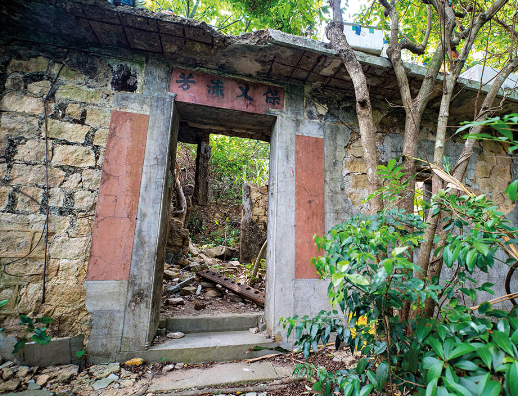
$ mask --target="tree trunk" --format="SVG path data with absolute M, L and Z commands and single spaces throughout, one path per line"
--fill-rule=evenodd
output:
M 208 204 L 209 186 L 209 162 L 211 155 L 211 150 L 208 138 L 206 140 L 202 140 L 198 142 L 196 162 L 195 184 L 193 198 L 194 204 L 200 205 L 204 206 Z
M 329 23 L 326 30 L 327 36 L 336 52 L 342 60 L 349 75 L 351 77 L 354 88 L 356 101 L 356 108 L 360 134 L 367 171 L 367 176 L 369 183 L 369 193 L 373 193 L 381 188 L 381 183 L 377 174 L 378 158 L 378 154 L 376 144 L 376 137 L 372 115 L 372 110 L 366 78 L 361 65 L 357 59 L 354 52 L 348 43 L 343 31 L 344 27 L 342 17 L 340 5 L 340 0 L 331 0 L 330 4 L 333 11 L 333 21 Z M 373 213 L 383 210 L 383 203 L 380 197 L 378 196 L 370 200 L 370 211 Z

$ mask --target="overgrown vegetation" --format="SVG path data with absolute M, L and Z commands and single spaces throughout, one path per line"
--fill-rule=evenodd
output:
M 269 144 L 263 141 L 219 135 L 210 135 L 211 156 L 209 165 L 210 185 L 210 202 L 208 207 L 192 207 L 189 211 L 187 218 L 186 225 L 191 231 L 191 236 L 195 243 L 206 245 L 216 245 L 237 246 L 239 242 L 239 223 L 241 219 L 242 188 L 244 183 L 253 183 L 259 185 L 267 184 L 269 175 Z M 194 187 L 194 180 L 196 153 L 196 145 L 179 143 L 178 156 L 177 160 L 180 167 L 184 169 L 185 177 L 183 184 L 190 184 Z M 206 221 L 202 224 L 201 219 L 205 217 Z
M 371 215 L 359 215 L 331 229 L 326 236 L 315 238 L 318 247 L 326 255 L 312 260 L 321 278 L 330 279 L 328 293 L 330 301 L 337 309 L 331 312 L 322 311 L 317 317 L 289 318 L 282 321 L 289 335 L 295 330 L 295 342 L 306 358 L 311 350 L 316 351 L 319 343 L 326 345 L 332 333 L 336 333 L 336 348 L 345 343 L 362 356 L 356 367 L 333 372 L 306 363 L 297 365 L 296 373 L 314 379 L 314 390 L 326 395 L 336 391 L 348 395 L 368 395 L 373 389 L 388 394 L 449 395 L 518 396 L 518 307 L 508 312 L 493 308 L 492 304 L 511 298 L 506 296 L 472 307 L 478 292 L 483 291 L 494 294 L 491 283 L 478 284 L 475 272 L 490 272 L 497 259 L 496 251 L 503 250 L 511 257 L 505 262 L 509 266 L 518 260 L 514 245 L 518 228 L 513 226 L 493 202 L 484 195 L 477 196 L 447 172 L 431 166 L 431 170 L 449 183 L 447 188 L 439 190 L 426 205 L 432 216 L 442 216 L 444 224 L 444 237 L 436 237 L 437 249 L 433 252 L 432 264 L 441 261 L 452 270 L 452 278 L 440 281 L 439 276 L 429 277 L 413 262 L 412 251 L 424 243 L 426 225 L 418 215 L 393 207 L 401 198 L 410 184 L 402 178 L 402 167 L 393 159 L 385 166 L 380 166 L 378 174 L 385 182 L 385 186 L 370 197 L 377 196 L 389 203 L 383 210 Z M 496 126 L 503 136 L 495 139 L 490 133 L 468 137 L 506 141 L 513 149 L 518 146 L 510 132 L 518 123 L 518 113 L 501 118 L 495 118 L 483 124 Z M 506 190 L 512 200 L 516 200 L 517 184 L 513 183 Z M 408 303 L 411 310 L 408 319 L 400 316 Z M 466 125 L 472 128 L 477 122 Z

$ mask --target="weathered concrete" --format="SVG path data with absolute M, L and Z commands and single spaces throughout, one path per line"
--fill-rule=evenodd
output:
M 165 319 L 167 332 L 175 332 L 179 331 L 185 333 L 220 332 L 246 330 L 259 326 L 260 318 L 264 315 L 261 313 L 250 313 L 248 314 L 227 314 L 219 315 L 177 316 Z
M 21 365 L 36 366 L 47 366 L 59 364 L 80 364 L 84 362 L 84 358 L 77 358 L 76 353 L 84 349 L 83 341 L 85 337 L 81 335 L 76 337 L 68 338 L 52 339 L 48 344 L 42 345 L 32 342 L 26 344 L 20 353 L 18 354 L 17 359 Z
M 174 339 L 159 346 L 152 347 L 146 351 L 142 350 L 123 352 L 117 356 L 119 361 L 125 361 L 139 356 L 149 362 L 164 362 L 162 361 L 193 363 L 211 361 L 229 361 L 256 357 L 271 353 L 271 351 L 266 350 L 254 352 L 249 352 L 250 349 L 256 346 L 261 346 L 271 348 L 275 348 L 278 344 L 274 343 L 271 339 L 266 339 L 257 334 L 252 334 L 249 330 L 243 331 L 214 332 L 196 333 L 191 333 L 180 339 Z
M 167 220 L 169 216 L 169 188 L 167 188 L 167 175 L 171 162 L 175 160 L 176 144 L 179 118 L 174 109 L 174 95 L 153 98 L 144 161 L 140 196 L 131 265 L 121 350 L 134 350 L 138 348 L 145 349 L 154 337 L 158 325 L 163 269 Z
M 9 393 L 3 395 L 5 396 L 51 396 L 52 394 L 50 391 L 46 390 L 32 390 L 28 391 L 25 391 L 13 393 Z
M 165 375 L 155 378 L 148 389 L 149 392 L 175 391 L 190 388 L 202 388 L 227 384 L 238 384 L 243 383 L 269 381 L 289 377 L 291 374 L 291 368 L 276 366 L 269 362 L 258 362 L 256 363 L 241 363 L 219 364 L 213 366 L 207 369 L 202 369 L 176 370 Z

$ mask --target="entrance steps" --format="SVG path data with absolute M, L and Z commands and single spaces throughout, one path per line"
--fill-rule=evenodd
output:
M 167 332 L 175 332 L 180 331 L 186 334 L 183 338 L 169 340 L 163 344 L 152 347 L 140 355 L 148 362 L 171 362 L 196 363 L 210 361 L 228 361 L 253 358 L 272 353 L 272 350 L 253 351 L 247 352 L 256 345 L 267 348 L 273 348 L 277 346 L 271 339 L 267 339 L 260 335 L 251 333 L 250 328 L 260 327 L 261 313 L 253 314 L 235 314 L 215 316 L 204 315 L 196 316 L 179 316 L 162 320 L 160 325 L 165 326 Z

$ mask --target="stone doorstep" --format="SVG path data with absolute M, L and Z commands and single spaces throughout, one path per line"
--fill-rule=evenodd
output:
M 175 316 L 172 318 L 163 318 L 166 324 L 165 326 L 168 332 L 173 332 L 180 331 L 186 334 L 191 333 L 219 332 L 247 330 L 250 328 L 257 327 L 260 323 L 260 319 L 264 314 L 262 311 L 257 313 L 235 314 L 216 315 L 180 316 Z
M 269 362 L 259 362 L 253 363 L 239 362 L 237 363 L 224 363 L 216 364 L 208 368 L 196 368 L 184 370 L 176 370 L 153 379 L 147 391 L 152 392 L 173 391 L 191 388 L 203 388 L 223 385 L 270 381 L 289 377 L 292 373 L 292 369 L 287 367 L 276 366 Z
M 145 351 L 136 351 L 121 353 L 118 360 L 125 361 L 137 357 L 143 358 L 147 362 L 173 362 L 196 363 L 211 361 L 227 362 L 235 360 L 248 359 L 266 355 L 272 353 L 270 349 L 258 351 L 249 351 L 252 347 L 259 346 L 271 348 L 275 348 L 278 344 L 257 334 L 253 334 L 247 330 L 245 331 L 236 331 L 205 333 L 191 333 L 180 339 L 174 339 Z

